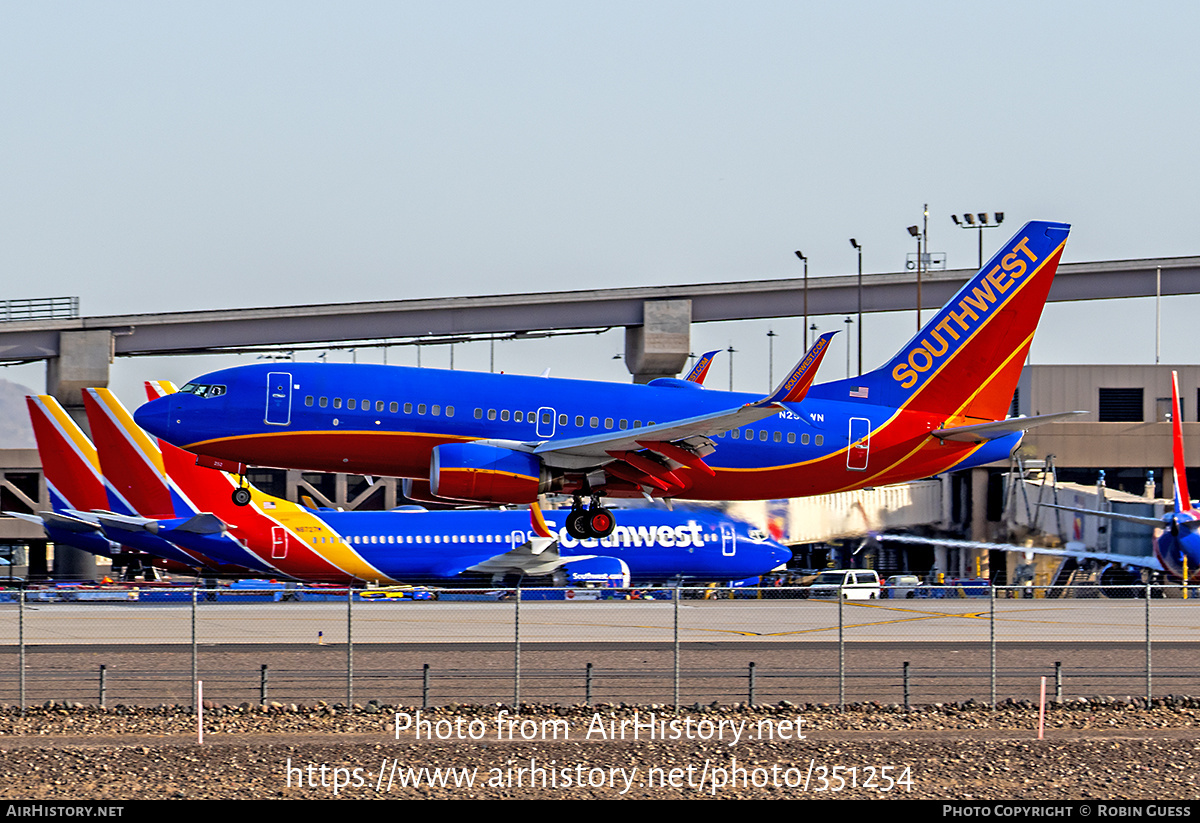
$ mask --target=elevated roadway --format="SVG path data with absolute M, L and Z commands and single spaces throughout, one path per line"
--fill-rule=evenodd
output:
M 109 357 L 207 353 L 271 349 L 300 344 L 392 340 L 521 335 L 553 330 L 627 328 L 627 363 L 638 380 L 680 370 L 690 349 L 690 323 L 798 316 L 805 314 L 805 280 L 798 278 L 685 285 L 428 299 L 82 317 L 0 323 L 0 362 L 50 360 L 51 391 L 70 402 L 69 391 L 85 372 L 87 385 L 104 385 Z M 1200 277 L 1200 256 L 1062 264 L 1049 297 L 1052 302 L 1154 296 L 1158 273 L 1161 269 L 1161 295 L 1195 294 Z M 916 273 L 866 274 L 862 279 L 863 312 L 914 310 L 917 301 Z M 854 275 L 808 278 L 807 315 L 849 314 L 858 310 L 858 278 Z M 970 268 L 922 274 L 922 309 L 939 308 L 976 271 Z

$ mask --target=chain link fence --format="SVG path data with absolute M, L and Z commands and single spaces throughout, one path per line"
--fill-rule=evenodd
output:
M 54 702 L 112 705 L 194 704 L 199 680 L 206 699 L 217 703 L 379 704 L 417 706 L 489 703 L 617 703 L 679 705 L 743 702 L 922 704 L 1036 698 L 1042 676 L 1055 697 L 1200 695 L 1200 603 L 1182 587 L 993 588 L 981 583 L 942 587 L 921 585 L 881 600 L 861 591 L 816 598 L 805 588 L 529 589 L 348 591 L 344 588 L 90 589 L 35 590 L 0 592 L 0 702 L 24 706 Z

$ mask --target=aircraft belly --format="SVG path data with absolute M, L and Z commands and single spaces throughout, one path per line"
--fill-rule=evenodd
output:
M 457 442 L 468 439 L 420 433 L 348 432 L 298 432 L 283 434 L 248 435 L 190 445 L 189 449 L 209 456 L 236 460 L 258 466 L 330 472 L 340 472 L 420 479 L 428 479 L 431 453 L 434 447 L 442 443 Z

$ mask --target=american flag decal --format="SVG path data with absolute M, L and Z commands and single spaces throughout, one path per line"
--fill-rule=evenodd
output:
M 869 390 L 867 386 L 851 386 L 849 394 L 851 397 L 867 399 Z

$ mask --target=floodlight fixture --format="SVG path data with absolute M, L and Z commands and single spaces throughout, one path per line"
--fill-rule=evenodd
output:
M 1004 220 L 1004 212 L 997 211 L 991 214 L 985 212 L 981 213 L 965 213 L 960 216 L 952 215 L 953 222 L 962 229 L 974 229 L 980 232 L 979 237 L 979 266 L 982 267 L 983 244 L 982 239 L 982 230 L 999 226 Z
M 803 292 L 804 338 L 804 347 L 807 352 L 808 345 L 808 259 L 800 250 L 796 250 L 793 254 L 803 263 L 804 269 Z

